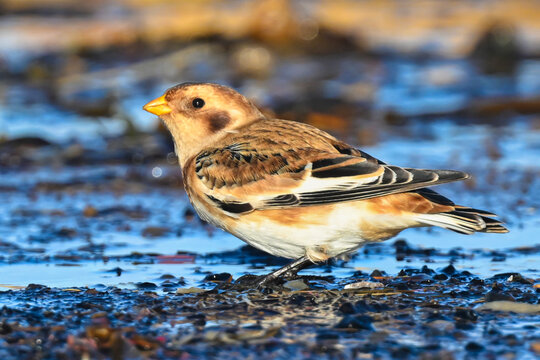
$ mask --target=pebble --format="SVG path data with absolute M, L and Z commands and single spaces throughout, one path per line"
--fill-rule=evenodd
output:
M 481 345 L 475 342 L 469 342 L 465 347 L 465 349 L 469 352 L 479 352 L 483 350 L 484 350 L 484 346 Z
M 374 278 L 378 278 L 383 277 L 385 276 L 385 272 L 383 271 L 377 270 L 377 269 L 373 271 L 370 275 L 370 277 Z
M 142 236 L 145 237 L 150 238 L 159 237 L 163 236 L 171 231 L 170 229 L 166 227 L 153 226 L 149 226 L 145 228 L 144 228 L 142 232 Z
M 454 317 L 459 318 L 464 320 L 475 321 L 479 318 L 477 314 L 473 309 L 469 308 L 457 307 L 454 313 Z
M 13 330 L 12 326 L 7 323 L 3 321 L 1 322 L 0 323 L 0 335 L 6 335 L 12 332 Z
M 208 291 L 207 290 L 199 288 L 194 287 L 191 287 L 187 288 L 181 288 L 176 290 L 176 294 L 195 294 L 200 293 Z
M 451 264 L 441 270 L 441 272 L 447 275 L 451 275 L 455 273 L 456 273 L 456 271 L 455 267 Z
M 373 319 L 369 316 L 365 315 L 347 315 L 341 319 L 341 321 L 334 327 L 341 329 L 371 330 L 369 331 L 374 331 L 372 324 Z
M 344 286 L 344 289 L 353 289 L 372 288 L 370 289 L 377 288 L 383 288 L 385 284 L 378 282 L 365 281 L 362 281 L 353 283 Z
M 205 282 L 212 282 L 219 283 L 224 282 L 228 283 L 232 282 L 232 275 L 228 273 L 220 273 L 216 274 L 211 274 L 206 276 L 203 280 Z
M 534 281 L 530 279 L 524 278 L 521 274 L 517 273 L 518 274 L 513 274 L 508 277 L 507 280 L 508 282 L 512 282 L 516 283 L 532 285 L 534 282 Z
M 94 207 L 90 205 L 87 205 L 83 210 L 83 216 L 88 217 L 94 217 L 98 215 L 98 210 Z
M 515 301 L 514 297 L 508 294 L 504 293 L 503 293 L 497 289 L 492 290 L 486 294 L 485 298 L 485 302 L 504 301 L 510 302 Z
M 477 307 L 477 310 L 487 310 L 507 312 L 522 313 L 540 313 L 540 304 L 535 304 L 523 303 L 512 301 L 494 301 L 490 302 L 487 302 Z
M 309 289 L 309 286 L 306 284 L 304 280 L 300 279 L 295 279 L 297 280 L 293 280 L 285 282 L 283 285 L 286 288 L 293 291 L 299 291 Z
M 135 286 L 139 289 L 143 289 L 147 290 L 152 289 L 156 289 L 157 287 L 158 286 L 154 283 L 150 282 L 140 282 L 135 284 Z

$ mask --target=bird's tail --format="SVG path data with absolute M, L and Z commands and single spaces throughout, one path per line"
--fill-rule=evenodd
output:
M 436 226 L 451 230 L 463 234 L 471 234 L 475 232 L 498 233 L 507 233 L 508 229 L 503 226 L 503 223 L 493 218 L 497 215 L 486 211 L 460 206 L 455 206 L 455 211 L 427 214 L 420 214 L 416 215 L 417 221 L 427 225 Z

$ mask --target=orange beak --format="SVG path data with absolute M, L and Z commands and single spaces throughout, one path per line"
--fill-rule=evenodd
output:
M 158 116 L 164 115 L 169 113 L 173 110 L 168 106 L 167 100 L 165 99 L 165 95 L 162 96 L 151 101 L 145 105 L 144 105 L 143 109 L 149 112 Z

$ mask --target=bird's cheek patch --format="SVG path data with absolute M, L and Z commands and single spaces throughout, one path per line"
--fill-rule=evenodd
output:
M 231 120 L 229 115 L 228 113 L 224 111 L 219 111 L 221 112 L 215 112 L 208 115 L 208 122 L 209 130 L 212 132 L 216 132 L 223 129 L 224 128 L 229 124 Z

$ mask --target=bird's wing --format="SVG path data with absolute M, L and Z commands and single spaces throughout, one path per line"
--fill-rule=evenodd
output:
M 328 204 L 358 200 L 362 200 L 420 189 L 428 186 L 465 179 L 469 176 L 463 172 L 447 170 L 423 170 L 387 165 L 360 151 L 350 155 L 337 152 L 320 151 L 308 148 L 302 148 L 274 151 L 249 148 L 249 143 L 238 143 L 221 148 L 209 149 L 199 154 L 195 159 L 193 164 L 196 176 L 202 185 L 202 190 L 208 198 L 225 211 L 238 214 L 258 209 L 282 208 Z

